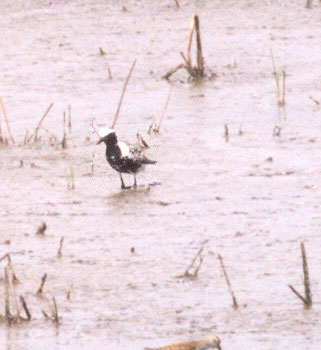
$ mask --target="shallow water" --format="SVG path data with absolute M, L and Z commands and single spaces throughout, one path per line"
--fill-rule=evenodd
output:
M 3 48 L 0 57 L 1 86 L 0 90 L 17 144 L 0 147 L 0 216 L 1 220 L 0 255 L 10 252 L 17 275 L 21 282 L 16 288 L 16 294 L 25 296 L 33 317 L 30 324 L 17 327 L 0 326 L 1 349 L 38 349 L 39 345 L 62 349 L 97 348 L 118 349 L 139 349 L 216 333 L 221 336 L 223 349 L 316 349 L 321 345 L 320 324 L 320 225 L 320 108 L 308 96 L 320 101 L 320 6 L 309 10 L 291 1 L 208 1 L 180 2 L 180 10 L 176 10 L 174 0 L 161 3 L 126 1 L 127 13 L 112 1 L 7 1 L 1 3 L 0 41 Z M 136 57 L 137 63 L 127 89 L 117 126 L 119 138 L 132 142 L 139 131 L 151 146 L 148 155 L 159 162 L 138 176 L 139 191 L 121 191 L 119 177 L 106 163 L 103 145 L 97 146 L 89 124 L 94 116 L 99 126 L 111 124 L 127 72 Z M 199 13 L 206 67 L 219 75 L 217 79 L 198 85 L 188 84 L 183 71 L 176 76 L 173 92 L 160 134 L 148 135 L 147 130 L 154 116 L 161 116 L 170 85 L 160 77 L 182 61 L 178 52 L 186 50 L 189 27 L 193 13 Z M 43 124 L 61 140 L 63 112 L 71 105 L 72 127 L 67 150 L 49 144 L 49 136 L 41 129 L 41 140 L 37 145 L 21 146 L 27 129 L 31 133 L 51 101 L 55 104 Z M 314 304 L 312 310 L 306 310 L 290 290 L 288 283 L 303 292 L 300 247 L 302 240 L 306 245 Z M 278 71 L 286 70 L 286 117 L 277 109 L 270 51 L 272 46 Z M 204 259 L 197 280 L 179 278 L 204 242 Z M 47 298 L 56 297 L 61 322 L 58 328 L 44 318 L 40 310 L 48 310 Z M 218 253 L 222 255 L 240 308 L 235 311 L 217 257 Z M 35 295 L 44 272 L 48 274 L 44 298 L 40 299 Z M 75 190 L 67 189 L 70 167 L 74 170 Z M 43 220 L 48 227 L 43 238 L 34 234 Z M 61 259 L 56 257 L 61 236 L 64 240 Z M 224 139 L 224 124 L 229 127 L 229 142 Z M 282 128 L 280 137 L 272 136 L 275 126 Z M 99 46 L 107 52 L 105 56 L 99 55 Z M 4 310 L 4 296 L 0 300 L 0 310 Z M 159 186 L 147 187 L 151 182 L 160 182 Z M 108 64 L 114 79 L 108 79 Z M 129 184 L 134 180 L 128 175 L 124 180 Z

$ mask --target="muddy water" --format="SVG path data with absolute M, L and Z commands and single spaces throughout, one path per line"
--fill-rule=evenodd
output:
M 40 346 L 61 349 L 137 349 L 216 333 L 221 336 L 224 349 L 318 349 L 320 345 L 320 217 L 320 107 L 308 97 L 321 101 L 320 6 L 309 10 L 294 1 L 180 1 L 181 7 L 177 12 L 174 1 L 126 1 L 127 12 L 122 12 L 122 3 L 116 4 L 112 1 L 1 1 L 1 85 L 0 90 L 17 144 L 0 148 L 1 230 L 0 255 L 10 252 L 20 282 L 15 293 L 25 296 L 34 318 L 30 324 L 17 327 L 0 326 L 0 343 L 2 349 L 36 349 Z M 90 129 L 90 121 L 94 116 L 98 125 L 110 124 L 130 65 L 136 57 L 137 63 L 126 94 L 117 126 L 119 137 L 131 142 L 139 131 L 151 146 L 149 156 L 159 162 L 138 176 L 139 191 L 121 191 L 118 175 L 104 162 L 104 147 L 95 145 L 96 139 Z M 200 17 L 206 66 L 218 74 L 218 79 L 195 86 L 187 83 L 184 72 L 178 74 L 161 134 L 148 136 L 146 132 L 154 115 L 160 116 L 170 85 L 160 77 L 182 61 L 178 53 L 185 50 L 191 17 L 196 11 Z M 68 150 L 50 145 L 49 136 L 42 130 L 38 145 L 21 146 L 27 129 L 30 134 L 51 101 L 55 104 L 43 124 L 61 140 L 63 111 L 71 104 L 72 132 L 68 135 Z M 305 310 L 286 285 L 291 284 L 301 291 L 300 241 L 306 244 L 314 303 L 312 310 Z M 286 114 L 280 113 L 276 107 L 275 84 L 272 75 L 270 47 L 274 53 L 277 69 L 287 72 Z M 204 260 L 197 280 L 179 278 L 204 242 Z M 217 257 L 218 252 L 223 256 L 240 308 L 234 311 Z M 52 296 L 56 297 L 61 323 L 58 329 L 44 318 L 41 311 L 49 312 L 48 301 Z M 43 273 L 48 273 L 44 299 L 34 296 Z M 44 237 L 35 236 L 35 232 L 43 220 L 48 227 Z M 74 171 L 75 190 L 67 189 L 70 167 Z M 64 240 L 61 259 L 56 258 L 61 236 Z M 229 142 L 224 139 L 224 124 L 229 128 Z M 276 126 L 282 128 L 280 137 L 272 136 Z M 147 188 L 150 182 L 161 182 L 159 186 Z M 99 46 L 107 53 L 104 57 L 99 54 Z M 113 78 L 108 80 L 108 64 Z M 0 306 L 4 311 L 4 296 Z

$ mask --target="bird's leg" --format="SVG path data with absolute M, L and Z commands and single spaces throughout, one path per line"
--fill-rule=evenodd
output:
M 120 175 L 121 185 L 121 189 L 126 189 L 126 187 L 122 177 L 121 173 L 119 173 Z
M 137 187 L 136 176 L 134 173 L 134 183 L 133 188 L 136 189 Z

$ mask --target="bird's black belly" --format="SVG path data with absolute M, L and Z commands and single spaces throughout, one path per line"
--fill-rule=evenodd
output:
M 142 165 L 141 163 L 132 159 L 127 158 L 111 157 L 107 157 L 107 160 L 111 167 L 117 171 L 123 173 L 127 173 L 131 174 L 136 173 L 141 169 Z

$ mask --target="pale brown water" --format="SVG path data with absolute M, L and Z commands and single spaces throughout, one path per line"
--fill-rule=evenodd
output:
M 10 252 L 20 283 L 16 292 L 25 296 L 33 316 L 31 323 L 17 327 L 0 326 L 0 349 L 140 349 L 203 336 L 213 332 L 221 336 L 223 349 L 319 349 L 321 345 L 320 270 L 321 226 L 320 203 L 321 193 L 320 170 L 320 108 L 308 96 L 321 101 L 320 5 L 316 4 L 310 11 L 297 1 L 180 1 L 181 7 L 177 12 L 174 1 L 126 1 L 127 13 L 122 12 L 123 3 L 111 1 L 16 1 L 3 0 L 1 4 L 0 41 L 0 90 L 17 144 L 0 147 L 0 236 L 0 255 Z M 141 132 L 151 146 L 149 156 L 159 162 L 138 176 L 138 184 L 162 183 L 147 190 L 121 192 L 118 175 L 106 164 L 103 146 L 95 146 L 96 136 L 91 134 L 90 121 L 94 116 L 99 125 L 110 125 L 117 106 L 123 83 L 131 64 L 136 57 L 137 63 L 126 93 L 117 127 L 119 138 L 133 142 L 136 132 Z M 206 66 L 218 74 L 218 79 L 197 86 L 186 83 L 186 74 L 178 74 L 164 124 L 159 135 L 148 136 L 146 132 L 153 116 L 160 116 L 170 85 L 160 77 L 182 61 L 178 52 L 186 50 L 189 27 L 193 13 L 199 13 Z M 41 140 L 37 145 L 21 146 L 26 130 L 31 133 L 51 101 L 55 104 L 43 124 L 61 139 L 63 110 L 72 109 L 72 134 L 68 136 L 68 150 L 50 146 L 48 134 L 40 130 Z M 308 258 L 314 304 L 312 310 L 305 310 L 286 285 L 291 284 L 302 292 L 300 241 L 305 241 Z M 278 70 L 287 72 L 286 117 L 280 117 L 276 103 L 270 48 L 273 50 Z M 47 297 L 55 296 L 62 319 L 58 329 L 43 317 L 41 310 L 48 309 L 47 302 L 34 296 L 44 272 L 49 275 L 44 289 Z M 202 243 L 206 240 L 203 263 L 197 280 L 176 279 L 183 273 Z M 240 308 L 234 311 L 216 253 L 223 256 Z M 75 175 L 75 190 L 67 190 L 67 175 L 71 165 Z M 42 221 L 46 221 L 48 228 L 44 237 L 35 236 L 35 232 Z M 56 257 L 61 236 L 64 240 L 62 259 Z M 230 142 L 224 140 L 224 124 L 229 125 Z M 282 128 L 280 138 L 272 135 L 276 125 Z M 99 56 L 99 46 L 106 50 L 106 56 Z M 4 311 L 4 297 L 0 297 L 0 310 Z M 114 79 L 108 79 L 108 62 Z M 71 299 L 65 298 L 72 284 Z

